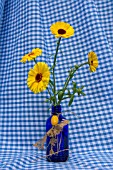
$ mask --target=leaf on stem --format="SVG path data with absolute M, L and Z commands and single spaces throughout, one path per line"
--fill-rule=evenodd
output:
M 85 93 L 81 91 L 81 93 L 84 97 L 85 96 L 87 95 Z
M 71 79 L 73 76 L 73 70 L 72 68 L 69 72 L 69 75 Z
M 76 82 L 72 82 L 73 86 L 73 93 L 74 95 L 77 91 L 77 87 L 76 89 L 77 85 Z
M 86 86 L 81 86 L 81 91 L 84 87 Z
M 71 90 L 67 89 L 68 91 L 68 95 L 71 95 L 70 91 Z
M 54 83 L 50 80 L 49 79 L 49 83 L 54 87 Z
M 81 93 L 84 97 L 85 95 L 85 93 L 81 90 L 85 87 L 83 85 L 82 87 L 77 89 L 78 96 L 80 96 Z
M 53 72 L 51 70 L 50 73 L 51 74 L 53 75 Z
M 74 99 L 74 95 L 71 95 L 70 102 L 69 100 L 69 105 L 70 107 Z
M 50 102 L 50 99 L 47 99 L 43 102 Z
M 74 88 L 76 88 L 77 85 L 76 82 L 72 82 Z
M 60 101 L 63 97 L 63 93 L 64 95 L 63 91 L 60 90 L 58 94 L 58 98 Z
M 53 65 L 50 69 L 50 71 L 54 69 L 52 68 L 56 67 Z
M 55 101 L 55 97 L 53 95 L 52 97 L 51 95 L 50 100 L 54 102 Z
M 77 65 L 75 65 L 76 70 L 80 67 Z

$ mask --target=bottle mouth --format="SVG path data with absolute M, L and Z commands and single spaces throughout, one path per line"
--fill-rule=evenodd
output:
M 58 115 L 58 113 L 53 113 L 52 111 L 52 115 Z
M 52 109 L 52 114 L 57 115 L 59 114 L 57 113 L 61 113 L 61 105 L 54 106 L 53 104 Z

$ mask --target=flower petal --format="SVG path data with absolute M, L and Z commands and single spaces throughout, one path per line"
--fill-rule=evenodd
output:
M 60 21 L 57 22 L 51 25 L 50 29 L 52 33 L 53 34 L 54 34 L 56 38 L 62 37 L 63 38 L 68 38 L 74 35 L 74 30 L 72 26 L 68 23 Z

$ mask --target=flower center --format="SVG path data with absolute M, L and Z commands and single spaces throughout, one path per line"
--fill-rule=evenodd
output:
M 58 32 L 60 34 L 65 34 L 67 32 L 63 29 L 59 29 Z
M 93 59 L 91 62 L 91 65 L 93 65 Z
M 40 82 L 42 79 L 42 74 L 40 73 L 41 74 L 37 74 L 35 78 L 37 82 Z
M 32 52 L 27 55 L 29 56 L 34 55 L 34 52 Z

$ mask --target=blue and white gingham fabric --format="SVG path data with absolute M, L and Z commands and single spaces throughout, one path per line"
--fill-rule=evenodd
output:
M 113 0 L 28 0 L 0 0 L 0 170 L 35 170 L 40 169 L 51 170 L 55 169 L 58 170 L 62 169 L 77 170 L 113 170 L 113 51 Z M 59 89 L 63 84 L 68 73 L 69 68 L 75 64 L 79 64 L 86 61 L 88 52 L 92 50 L 97 53 L 99 60 L 99 67 L 95 73 L 90 73 L 88 66 L 85 66 L 76 73 L 73 80 L 77 82 L 78 86 L 85 85 L 84 91 L 86 96 L 76 96 L 72 107 L 67 108 L 67 101 L 63 102 L 62 105 L 63 115 L 70 120 L 69 131 L 70 156 L 68 161 L 64 163 L 48 163 L 43 156 L 45 156 L 45 151 L 39 151 L 31 145 L 43 136 L 45 132 L 45 123 L 50 114 L 48 110 L 49 104 L 43 102 L 49 94 L 45 91 L 38 95 L 33 94 L 28 88 L 26 84 L 27 74 L 29 70 L 34 65 L 33 61 L 23 64 L 20 61 L 23 55 L 29 52 L 34 48 L 38 47 L 43 49 L 43 55 L 36 61 L 45 61 L 51 66 L 54 57 L 49 57 L 56 48 L 56 40 L 50 31 L 51 24 L 57 21 L 64 21 L 69 23 L 75 28 L 75 35 L 68 39 L 62 39 L 58 55 L 56 71 L 57 85 Z

